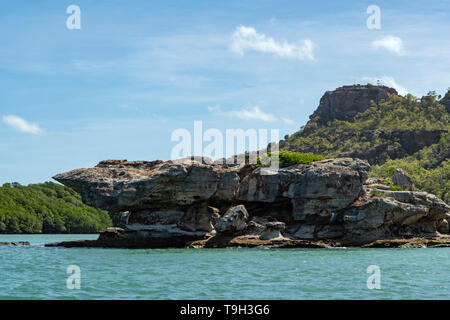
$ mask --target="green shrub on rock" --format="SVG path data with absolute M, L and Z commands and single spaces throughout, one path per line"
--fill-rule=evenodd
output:
M 279 167 L 287 167 L 298 164 L 310 164 L 315 161 L 325 160 L 323 156 L 311 153 L 301 153 L 283 150 L 280 151 L 277 151 L 273 153 L 268 153 L 264 155 L 262 160 L 259 156 L 258 159 L 258 164 L 268 166 L 271 164 L 270 161 L 271 156 L 275 153 L 275 156 L 278 155 Z

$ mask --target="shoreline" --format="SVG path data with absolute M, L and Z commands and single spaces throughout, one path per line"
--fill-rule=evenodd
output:
M 344 248 L 450 248 L 450 236 L 431 237 L 420 237 L 381 239 L 366 243 L 360 243 L 349 241 L 325 240 L 313 240 L 282 238 L 265 240 L 261 240 L 258 236 L 250 235 L 237 236 L 227 235 L 221 235 L 199 240 L 184 241 L 173 241 L 173 239 L 135 239 L 131 241 L 128 239 L 116 239 L 112 241 L 104 239 L 89 240 L 83 239 L 79 240 L 63 241 L 34 245 L 27 239 L 23 239 L 12 241 L 0 241 L 0 247 L 5 246 L 12 246 L 16 247 L 21 246 L 56 247 L 69 248 L 99 248 L 122 249 L 197 249 L 242 248 L 288 249 L 297 248 L 323 249 Z M 27 234 L 30 235 L 67 235 L 65 234 Z M 16 236 L 21 234 L 7 234 Z M 73 235 L 85 235 L 83 234 L 70 234 Z
M 278 239 L 262 240 L 254 236 L 214 236 L 206 239 L 190 241 L 186 243 L 179 242 L 172 244 L 164 243 L 164 239 L 158 239 L 161 241 L 154 241 L 147 239 L 135 240 L 131 241 L 127 239 L 117 240 L 112 241 L 108 240 L 85 240 L 67 241 L 45 244 L 44 247 L 87 248 L 104 248 L 127 249 L 158 249 L 183 248 L 188 249 L 192 248 L 199 249 L 228 248 L 272 248 L 276 249 L 293 248 L 364 248 L 441 248 L 450 247 L 450 237 L 435 237 L 423 238 L 415 237 L 407 239 L 403 238 L 383 239 L 376 240 L 368 243 L 356 243 L 348 241 L 316 240 L 292 239 Z

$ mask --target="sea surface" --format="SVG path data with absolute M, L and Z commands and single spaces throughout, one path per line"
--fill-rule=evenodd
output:
M 87 248 L 60 248 L 42 247 L 46 243 L 82 239 L 96 239 L 98 235 L 0 235 L 0 241 L 29 241 L 33 245 L 28 247 L 0 247 L 0 299 L 450 299 L 450 248 L 408 249 L 250 249 L 109 249 Z M 366 272 L 369 266 L 378 266 L 380 289 L 368 289 L 367 279 L 375 274 Z M 370 283 L 376 283 L 373 276 Z M 80 288 L 76 289 L 77 282 Z

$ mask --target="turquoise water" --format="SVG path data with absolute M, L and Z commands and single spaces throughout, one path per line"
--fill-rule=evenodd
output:
M 450 248 L 422 249 L 192 249 L 137 250 L 123 249 L 47 248 L 39 245 L 56 241 L 82 239 L 95 239 L 98 235 L 0 235 L 0 241 L 29 241 L 35 246 L 27 247 L 0 247 L 0 299 L 450 299 Z M 381 273 L 381 290 L 369 290 L 366 284 L 367 278 L 371 275 L 366 272 L 368 265 L 379 265 Z M 72 290 L 66 287 L 68 265 L 78 265 L 81 271 L 81 288 Z

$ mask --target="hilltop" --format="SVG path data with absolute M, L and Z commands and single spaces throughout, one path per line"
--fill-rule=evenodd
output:
M 396 168 L 401 167 L 410 175 L 414 183 L 419 189 L 433 193 L 447 202 L 450 203 L 450 165 L 449 161 L 450 151 L 449 126 L 450 88 L 444 97 L 437 96 L 433 91 L 419 99 L 412 95 L 400 96 L 395 89 L 384 86 L 368 85 L 343 86 L 333 91 L 327 91 L 320 100 L 319 106 L 311 116 L 307 124 L 297 132 L 280 141 L 280 150 L 319 154 L 328 158 L 339 157 L 351 157 L 366 160 L 373 166 L 372 175 L 389 180 Z

